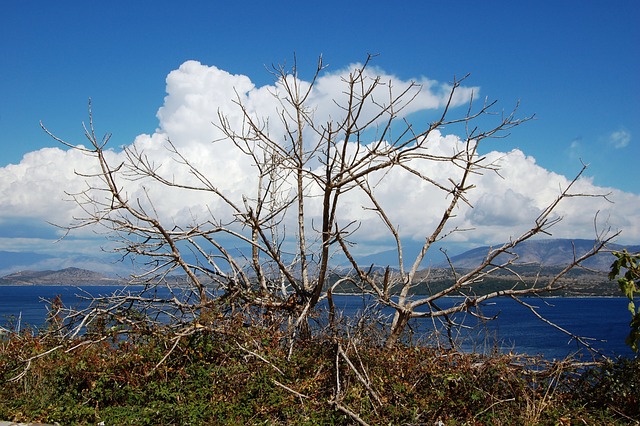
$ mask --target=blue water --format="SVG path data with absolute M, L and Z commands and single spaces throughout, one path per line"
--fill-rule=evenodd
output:
M 565 334 L 540 321 L 530 311 L 511 299 L 498 299 L 482 306 L 482 313 L 488 317 L 498 315 L 497 320 L 481 323 L 469 315 L 456 317 L 457 321 L 463 321 L 472 328 L 461 330 L 457 338 L 466 349 L 485 351 L 493 349 L 497 346 L 500 350 L 559 359 L 578 352 L 582 347 Z M 549 298 L 544 300 L 538 299 L 527 299 L 528 303 L 535 305 L 545 317 L 578 336 L 594 338 L 588 342 L 607 356 L 634 356 L 633 352 L 623 343 L 629 329 L 630 314 L 627 308 L 628 300 L 623 298 Z M 75 287 L 53 286 L 0 286 L 0 327 L 15 328 L 19 320 L 21 328 L 29 326 L 38 327 L 44 324 L 47 313 L 47 304 L 43 299 L 50 300 L 59 295 L 66 306 L 81 305 L 81 300 L 75 296 L 83 292 Z M 346 316 L 356 315 L 364 306 L 362 298 L 355 296 L 334 296 L 336 307 L 344 311 Z M 431 320 L 418 320 L 412 324 L 416 336 L 431 334 Z M 121 287 L 86 287 L 87 291 L 95 295 L 107 295 Z M 452 303 L 456 299 L 443 300 L 441 304 Z M 382 311 L 391 314 L 389 310 Z
M 460 328 L 454 336 L 461 349 L 488 353 L 497 350 L 504 352 L 522 353 L 534 356 L 540 355 L 548 359 L 562 359 L 570 355 L 582 356 L 587 354 L 583 346 L 564 333 L 543 322 L 528 309 L 511 299 L 498 298 L 480 306 L 484 317 L 498 317 L 491 321 L 481 321 L 468 314 L 459 314 L 453 319 L 458 323 L 462 323 L 470 328 Z M 591 298 L 530 298 L 522 300 L 536 307 L 539 313 L 559 326 L 577 336 L 585 337 L 588 344 L 603 355 L 610 357 L 623 356 L 632 358 L 635 354 L 624 342 L 629 331 L 630 313 L 627 309 L 628 298 Z M 357 296 L 337 296 L 335 305 L 351 315 L 363 307 L 362 298 Z M 431 319 L 414 320 L 412 325 L 415 331 L 414 337 L 427 336 L 431 334 L 433 329 Z M 445 298 L 440 301 L 441 308 L 447 308 L 456 302 L 456 298 Z M 386 309 L 382 312 L 392 313 L 391 309 Z

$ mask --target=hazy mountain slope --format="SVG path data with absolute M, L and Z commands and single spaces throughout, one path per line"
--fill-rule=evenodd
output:
M 591 249 L 595 243 L 591 240 L 548 239 L 527 241 L 521 244 L 515 251 L 519 257 L 515 264 L 539 265 L 545 267 L 556 267 L 566 265 L 572 261 L 575 254 L 579 256 Z M 124 281 L 93 271 L 73 267 L 60 270 L 32 271 L 22 271 L 10 274 L 0 278 L 0 285 L 74 285 L 78 286 L 123 284 Z M 473 249 L 452 257 L 451 260 L 457 269 L 471 268 L 481 263 L 491 248 L 486 246 Z M 606 252 L 601 253 L 585 262 L 585 266 L 598 271 L 608 271 L 613 260 L 610 250 L 623 250 L 623 246 L 611 244 Z M 359 260 L 366 264 L 372 264 L 381 267 L 388 265 L 395 267 L 398 261 L 394 251 L 376 254 Z M 433 266 L 449 269 L 447 262 L 433 263 Z M 640 245 L 625 247 L 632 252 L 640 252 Z M 497 261 L 503 261 L 508 259 L 507 255 L 502 255 Z
M 73 267 L 55 271 L 20 271 L 0 278 L 0 285 L 76 285 L 80 286 L 101 285 L 116 285 L 121 283 L 120 280 L 92 271 Z
M 564 266 L 573 261 L 574 256 L 579 257 L 594 247 L 594 240 L 547 239 L 549 240 L 530 240 L 522 243 L 513 251 L 518 255 L 517 264 L 536 264 L 544 266 Z M 610 251 L 621 250 L 626 247 L 630 251 L 635 252 L 640 251 L 640 246 L 623 246 L 611 243 L 606 251 L 600 253 L 584 262 L 584 266 L 601 271 L 607 271 L 614 259 Z M 476 266 L 482 262 L 492 247 L 486 246 L 473 249 L 451 258 L 452 263 L 458 268 L 470 268 Z M 506 254 L 499 256 L 494 263 L 508 260 L 510 256 Z M 502 244 L 493 246 L 494 249 Z

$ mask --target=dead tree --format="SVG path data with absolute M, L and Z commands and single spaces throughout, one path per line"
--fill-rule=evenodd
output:
M 168 140 L 167 145 L 174 162 L 188 172 L 189 179 L 176 179 L 135 145 L 125 148 L 125 160 L 113 164 L 105 149 L 110 135 L 97 139 L 91 117 L 85 132 L 90 147 L 77 146 L 50 135 L 69 148 L 83 151 L 100 166 L 95 173 L 79 173 L 87 182 L 86 190 L 71 195 L 84 212 L 69 228 L 103 225 L 119 244 L 115 251 L 144 260 L 146 269 L 135 278 L 156 285 L 180 271 L 196 297 L 185 302 L 175 298 L 159 301 L 196 317 L 204 311 L 221 310 L 223 306 L 253 307 L 269 312 L 282 312 L 300 327 L 324 296 L 337 258 L 346 259 L 362 291 L 374 295 L 377 301 L 396 309 L 386 345 L 395 345 L 412 317 L 440 317 L 471 309 L 490 297 L 536 294 L 557 288 L 557 280 L 522 290 L 508 289 L 479 297 L 473 294 L 473 285 L 496 271 L 508 269 L 512 261 L 497 262 L 498 257 L 535 235 L 546 233 L 558 220 L 551 215 L 560 201 L 575 195 L 566 187 L 526 233 L 489 253 L 481 266 L 460 275 L 455 271 L 454 285 L 425 297 L 415 298 L 412 293 L 422 262 L 434 243 L 459 230 L 449 225 L 459 205 L 471 204 L 467 195 L 474 187 L 472 176 L 497 171 L 498 167 L 478 154 L 478 148 L 485 139 L 504 137 L 512 129 L 531 118 L 516 119 L 515 112 L 500 116 L 494 125 L 483 131 L 478 126 L 492 116 L 495 102 L 475 103 L 472 97 L 464 114 L 451 118 L 457 94 L 466 77 L 452 81 L 448 97 L 437 120 L 419 127 L 405 120 L 405 112 L 420 93 L 421 87 L 415 83 L 397 89 L 371 71 L 370 58 L 342 78 L 343 92 L 338 98 L 329 100 L 339 106 L 340 116 L 320 117 L 312 95 L 324 67 L 321 58 L 309 83 L 301 80 L 295 65 L 291 70 L 278 66 L 272 70 L 276 83 L 272 96 L 277 100 L 278 133 L 272 129 L 272 123 L 248 107 L 239 93 L 235 102 L 242 120 L 230 120 L 225 111 L 220 111 L 214 123 L 222 136 L 210 149 L 221 149 L 218 144 L 236 150 L 253 168 L 253 192 L 238 194 L 214 181 L 206 171 Z M 426 234 L 422 249 L 415 259 L 405 260 L 400 232 L 377 192 L 377 183 L 398 172 L 411 176 L 416 184 L 434 186 L 448 201 L 435 228 Z M 342 217 L 343 205 L 356 202 L 375 217 L 395 243 L 399 269 L 381 275 L 357 261 L 352 249 L 360 242 L 359 221 Z M 157 194 L 148 187 L 202 194 L 203 199 L 214 200 L 221 208 L 191 222 L 163 217 L 155 207 Z M 465 129 L 465 135 L 451 145 L 448 155 L 431 151 L 432 137 L 447 125 Z M 423 172 L 426 163 L 453 163 L 458 173 L 450 176 L 430 176 Z M 469 296 L 450 309 L 437 309 L 437 300 L 452 293 Z M 567 270 L 600 250 L 608 239 L 601 239 L 592 252 L 577 257 Z

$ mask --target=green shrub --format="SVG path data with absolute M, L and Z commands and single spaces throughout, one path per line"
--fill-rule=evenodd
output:
M 178 343 L 160 334 L 116 343 L 62 342 L 27 333 L 5 336 L 0 345 L 0 418 L 22 421 L 42 421 L 51 423 L 87 425 L 104 421 L 106 425 L 209 424 L 353 424 L 355 419 L 339 407 L 346 408 L 368 424 L 433 424 L 439 419 L 449 424 L 623 424 L 640 415 L 638 400 L 640 372 L 638 360 L 621 360 L 581 370 L 569 361 L 552 364 L 536 359 L 497 354 L 490 356 L 439 351 L 425 347 L 399 346 L 389 349 L 370 344 L 358 346 L 326 336 L 296 342 L 290 354 L 285 340 L 276 331 L 269 335 L 246 330 L 233 335 L 200 332 L 181 338 Z M 61 345 L 63 346 L 31 361 L 28 369 L 23 361 Z M 352 366 L 338 352 L 339 345 Z

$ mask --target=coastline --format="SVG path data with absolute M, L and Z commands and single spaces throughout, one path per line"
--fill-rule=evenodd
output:
M 101 287 L 142 288 L 146 285 L 131 283 L 121 282 L 114 280 L 114 282 L 102 282 L 98 283 L 94 282 L 84 283 L 4 283 L 0 282 L 0 288 L 44 287 L 70 287 L 79 289 Z M 587 298 L 614 298 L 628 299 L 621 294 L 613 294 L 615 291 L 603 293 L 590 293 L 578 294 L 574 291 L 567 294 L 546 294 L 542 293 L 537 295 L 525 295 L 520 297 L 527 298 L 539 298 L 543 299 L 566 298 L 574 298 L 578 299 Z M 363 296 L 364 293 L 350 292 L 334 292 L 331 296 Z M 447 295 L 446 298 L 463 298 L 468 297 L 463 295 Z M 190 288 L 186 285 L 172 285 L 172 288 Z M 427 293 L 415 293 L 414 296 L 427 296 Z M 164 284 L 158 284 L 157 288 L 164 288 Z M 497 296 L 502 299 L 509 297 L 507 296 Z M 480 296 L 486 293 L 480 292 L 476 294 Z M 154 286 L 146 286 L 150 289 Z M 364 294 L 364 296 L 371 296 L 368 294 Z M 614 289 L 619 292 L 618 288 Z

